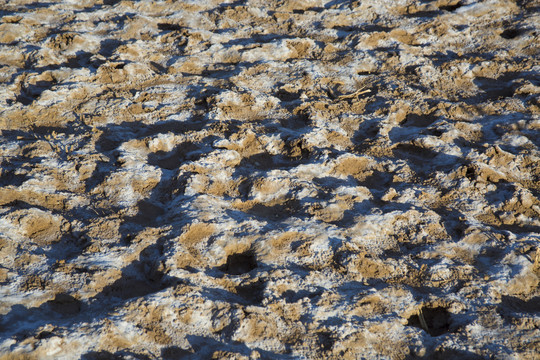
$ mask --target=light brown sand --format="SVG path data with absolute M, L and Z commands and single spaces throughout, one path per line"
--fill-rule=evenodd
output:
M 0 2 L 0 351 L 6 359 L 402 359 L 536 359 L 540 351 L 540 102 L 540 2 L 519 0 L 201 1 L 46 1 L 12 0 Z

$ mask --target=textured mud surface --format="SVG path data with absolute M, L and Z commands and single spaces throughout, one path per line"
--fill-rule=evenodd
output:
M 513 0 L 206 1 L 46 1 L 12 0 L 0 4 L 0 352 L 7 358 L 54 359 L 357 359 L 456 358 L 535 359 L 540 349 L 540 101 L 540 2 Z

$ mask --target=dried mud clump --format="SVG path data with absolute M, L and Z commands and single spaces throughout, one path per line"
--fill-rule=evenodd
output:
M 536 359 L 540 351 L 539 287 L 540 265 L 540 14 L 538 1 L 475 0 L 247 1 L 41 1 L 11 0 L 0 6 L 0 347 L 0 359 L 487 359 Z

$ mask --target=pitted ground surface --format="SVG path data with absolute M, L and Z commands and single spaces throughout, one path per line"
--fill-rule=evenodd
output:
M 534 359 L 540 351 L 540 152 L 540 67 L 539 46 L 540 2 L 510 0 L 211 1 L 48 1 L 12 0 L 0 4 L 0 261 L 0 350 L 6 358 L 57 359 L 356 359 L 457 358 Z

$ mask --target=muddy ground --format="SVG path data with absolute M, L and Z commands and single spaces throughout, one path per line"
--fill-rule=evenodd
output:
M 519 0 L 195 1 L 46 1 L 12 0 L 0 2 L 0 351 L 6 359 L 176 359 L 536 359 L 540 350 L 540 38 L 540 2 Z

